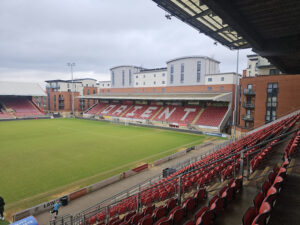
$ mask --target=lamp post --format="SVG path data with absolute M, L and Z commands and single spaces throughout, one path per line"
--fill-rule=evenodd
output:
M 238 96 L 238 83 L 239 77 L 238 73 L 239 65 L 239 49 L 237 49 L 236 67 L 236 72 L 235 89 L 235 103 L 233 115 L 233 130 L 232 139 L 235 140 L 236 132 L 236 122 L 237 112 Z
M 72 63 L 67 63 L 67 64 L 70 68 L 71 73 L 72 87 L 71 93 L 72 97 L 72 103 L 71 101 L 72 109 L 72 114 L 74 117 L 74 88 L 73 73 L 73 68 L 76 64 L 74 62 Z

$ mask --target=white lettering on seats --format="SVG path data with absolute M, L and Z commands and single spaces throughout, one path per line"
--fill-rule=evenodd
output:
M 186 113 L 185 114 L 181 119 L 181 121 L 184 121 L 189 114 L 191 112 L 195 112 L 196 110 L 196 108 L 185 108 L 184 110 Z
M 114 115 L 120 115 L 123 111 L 127 109 L 127 105 L 121 105 L 116 111 L 111 114 Z
M 149 118 L 151 116 L 152 112 L 153 111 L 157 109 L 159 107 L 154 106 L 152 107 L 148 107 L 146 111 L 141 115 L 141 118 Z
M 131 116 L 135 116 L 135 112 L 143 107 L 141 106 L 134 106 L 134 110 L 131 112 L 126 114 L 126 116 L 131 117 Z
M 159 115 L 158 119 L 162 119 L 161 118 L 164 114 L 165 118 L 165 119 L 169 119 L 169 118 L 173 113 L 176 109 L 176 107 L 174 108 L 173 109 L 170 113 L 169 107 L 168 107 Z
M 116 107 L 116 105 L 109 105 L 108 107 L 103 110 L 101 114 L 105 114 L 109 113 L 112 109 Z

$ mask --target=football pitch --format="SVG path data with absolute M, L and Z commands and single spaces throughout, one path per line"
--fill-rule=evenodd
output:
M 0 193 L 4 198 L 7 204 L 12 206 L 16 204 L 28 207 L 26 200 L 32 204 L 36 204 L 52 198 L 66 191 L 74 191 L 79 188 L 99 181 L 135 167 L 142 163 L 149 163 L 187 147 L 202 143 L 207 137 L 203 135 L 198 135 L 151 128 L 119 125 L 103 122 L 75 119 L 48 119 L 46 120 L 33 120 L 0 122 Z

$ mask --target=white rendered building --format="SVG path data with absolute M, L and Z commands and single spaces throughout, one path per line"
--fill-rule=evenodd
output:
M 212 74 L 219 73 L 219 64 L 220 62 L 210 58 L 201 56 L 188 56 L 186 57 L 182 57 L 170 60 L 167 63 L 168 77 L 167 82 L 167 86 L 176 86 L 199 85 L 205 85 L 205 74 Z
M 157 68 L 155 69 L 143 69 L 138 72 L 134 74 L 134 87 L 153 87 L 166 86 L 167 84 L 167 68 Z

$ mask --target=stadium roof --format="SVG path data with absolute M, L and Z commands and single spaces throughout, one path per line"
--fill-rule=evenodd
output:
M 35 83 L 30 83 L 12 82 L 0 82 L 0 96 L 47 96 L 46 94 L 40 86 L 39 84 Z
M 188 0 L 153 0 L 162 8 L 174 16 L 214 39 L 224 45 L 232 49 L 240 49 L 252 47 L 255 52 L 266 58 L 283 72 L 288 73 L 300 73 L 300 22 L 300 0 L 290 0 L 286 1 L 270 0 L 266 1 L 260 0 Z
M 94 99 L 121 100 L 155 100 L 159 101 L 164 100 L 189 101 L 205 100 L 218 101 L 223 101 L 230 102 L 232 98 L 232 94 L 227 92 L 225 93 L 205 93 L 201 92 L 203 93 L 102 93 L 98 95 L 91 95 L 78 97 L 78 98 L 85 99 Z

